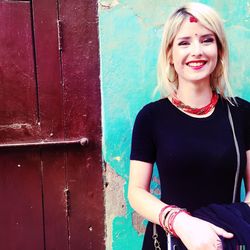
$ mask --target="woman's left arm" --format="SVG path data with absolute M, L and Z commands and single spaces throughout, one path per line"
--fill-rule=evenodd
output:
M 249 205 L 250 203 L 250 151 L 249 149 L 246 153 L 247 157 L 247 162 L 246 169 L 245 180 L 246 192 L 245 203 L 246 201 Z

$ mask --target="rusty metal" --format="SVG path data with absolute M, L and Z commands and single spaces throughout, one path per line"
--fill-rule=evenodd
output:
M 82 146 L 86 146 L 88 143 L 88 139 L 84 137 L 76 140 L 67 140 L 49 141 L 45 141 L 43 140 L 35 142 L 31 142 L 17 143 L 12 143 L 0 144 L 0 148 L 18 147 L 22 147 L 41 146 L 48 146 L 65 145 L 74 144 L 78 144 Z

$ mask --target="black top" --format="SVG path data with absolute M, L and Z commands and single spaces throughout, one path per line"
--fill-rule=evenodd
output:
M 209 116 L 204 118 L 194 118 L 184 113 L 178 109 L 166 98 L 146 105 L 138 114 L 134 126 L 132 139 L 131 160 L 137 160 L 152 163 L 156 163 L 159 173 L 161 185 L 161 200 L 168 204 L 172 204 L 186 208 L 190 212 L 202 206 L 205 206 L 211 203 L 232 203 L 234 182 L 237 163 L 237 158 L 232 131 L 228 117 L 226 103 L 224 99 L 220 98 L 213 113 Z M 237 97 L 238 106 L 234 106 L 230 105 L 241 155 L 240 167 L 240 172 L 237 193 L 237 202 L 240 198 L 240 187 L 241 181 L 245 172 L 246 162 L 246 156 L 245 152 L 250 149 L 250 103 Z

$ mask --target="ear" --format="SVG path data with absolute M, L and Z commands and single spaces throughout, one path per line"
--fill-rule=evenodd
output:
M 172 67 L 174 64 L 172 54 L 172 50 L 171 50 L 169 51 L 168 52 L 167 56 L 169 59 L 169 63 Z
M 170 65 L 172 65 L 173 67 L 174 63 L 173 60 L 172 55 L 170 55 L 169 60 Z
M 166 51 L 166 57 L 168 60 L 170 65 L 173 66 L 174 64 L 172 54 L 172 49 L 170 46 Z

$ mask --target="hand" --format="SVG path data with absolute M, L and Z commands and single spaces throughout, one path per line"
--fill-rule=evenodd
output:
M 174 227 L 175 231 L 185 245 L 189 250 L 223 250 L 222 243 L 219 236 L 226 238 L 232 238 L 233 234 L 228 232 L 223 229 L 203 220 L 193 217 L 184 213 L 181 213 L 176 216 L 174 223 Z

